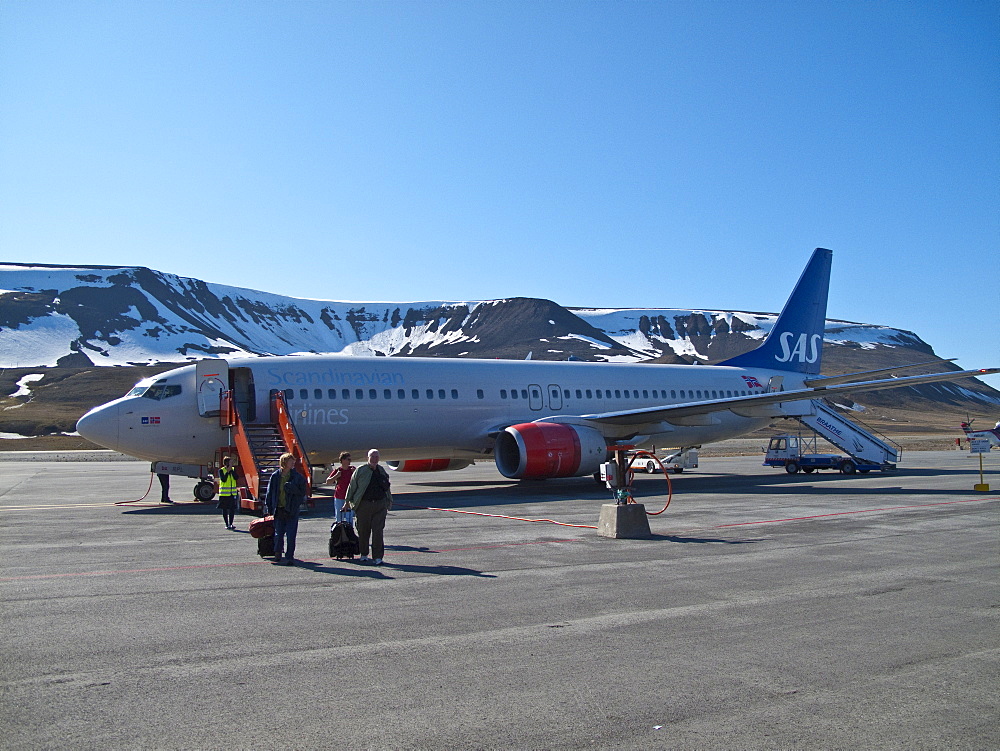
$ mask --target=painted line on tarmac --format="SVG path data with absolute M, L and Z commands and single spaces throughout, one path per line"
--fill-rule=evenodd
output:
M 0 583 L 52 579 L 117 575 L 122 574 L 137 574 L 205 569 L 210 569 L 267 564 L 277 565 L 272 560 L 263 559 L 249 561 L 133 569 L 111 570 L 103 570 L 88 572 L 74 572 L 6 577 L 0 577 Z M 481 550 L 582 541 L 584 538 L 573 538 L 538 541 L 502 543 L 478 546 L 421 550 L 393 551 L 393 557 L 417 554 L 437 554 L 462 551 Z M 360 565 L 360 559 L 339 561 L 335 558 L 326 557 L 314 560 L 308 559 L 295 559 L 303 563 L 322 563 L 333 561 Z M 386 564 L 387 570 L 392 570 L 391 562 Z M 363 566 L 361 567 L 376 569 L 381 567 Z
M 990 498 L 978 498 L 944 502 L 878 508 L 848 511 L 836 512 L 779 519 L 765 520 L 734 523 L 713 526 L 706 529 L 720 529 L 743 526 L 769 524 L 843 516 L 899 510 L 905 510 L 958 504 L 995 501 L 1000 500 L 1000 496 Z

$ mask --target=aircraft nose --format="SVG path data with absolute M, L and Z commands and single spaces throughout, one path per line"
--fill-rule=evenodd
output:
M 117 450 L 119 446 L 119 410 L 120 406 L 117 402 L 93 408 L 79 419 L 76 427 L 79 434 L 91 442 L 104 447 Z

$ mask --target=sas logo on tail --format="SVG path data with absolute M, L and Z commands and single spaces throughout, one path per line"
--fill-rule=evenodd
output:
M 819 358 L 822 342 L 822 336 L 818 334 L 810 336 L 804 333 L 799 334 L 793 348 L 791 341 L 796 335 L 792 332 L 782 332 L 779 338 L 779 342 L 782 352 L 781 356 L 775 354 L 775 359 L 779 362 L 788 362 L 792 360 L 796 360 L 801 363 L 816 363 Z

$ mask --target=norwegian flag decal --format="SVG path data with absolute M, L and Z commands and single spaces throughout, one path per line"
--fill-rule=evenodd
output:
M 758 380 L 757 378 L 750 376 L 741 376 L 745 382 L 748 388 L 763 388 L 762 384 Z

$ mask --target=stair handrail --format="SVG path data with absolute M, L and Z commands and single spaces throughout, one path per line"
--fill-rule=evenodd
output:
M 238 478 L 242 476 L 244 485 L 255 500 L 260 500 L 260 477 L 256 458 L 243 422 L 233 398 L 232 390 L 220 392 L 220 425 L 232 431 L 231 445 L 235 446 L 238 459 Z
M 857 418 L 851 421 L 858 423 L 866 429 L 867 431 L 895 449 L 897 463 L 901 461 L 903 452 L 902 446 L 873 426 L 858 418 Z
M 849 426 L 856 427 L 859 425 L 866 431 L 884 443 L 895 449 L 897 463 L 901 462 L 903 453 L 902 446 L 873 426 L 867 423 L 859 417 L 852 416 L 850 419 L 842 416 L 831 407 L 820 401 L 820 406 L 844 420 Z
M 307 482 L 307 503 L 312 506 L 312 474 L 311 467 L 288 408 L 284 390 L 273 389 L 270 393 L 271 420 L 277 426 L 288 452 L 294 455 L 302 470 Z

